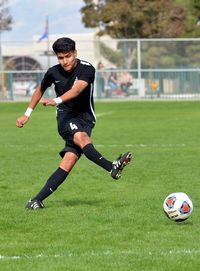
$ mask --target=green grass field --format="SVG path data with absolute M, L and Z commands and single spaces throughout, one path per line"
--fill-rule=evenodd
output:
M 38 211 L 29 211 L 24 208 L 27 201 L 38 192 L 52 172 L 57 168 L 60 161 L 58 153 L 63 146 L 63 142 L 56 132 L 55 108 L 47 108 L 39 106 L 32 115 L 28 124 L 22 129 L 18 129 L 15 125 L 15 119 L 23 113 L 27 107 L 27 103 L 0 103 L 0 110 L 0 271 L 34 271 L 38 270 L 43 271 L 67 270 L 72 271 L 133 271 L 156 271 L 199 270 L 200 266 L 200 155 L 200 102 L 118 102 L 96 103 L 97 124 L 93 132 L 93 141 L 98 150 L 112 161 L 121 153 L 129 150 L 134 153 L 134 161 L 124 170 L 122 178 L 118 181 L 114 181 L 104 170 L 82 157 L 64 184 L 50 197 L 44 201 L 46 208 Z M 188 193 L 193 200 L 194 210 L 190 218 L 183 223 L 176 223 L 169 220 L 163 213 L 162 206 L 164 199 L 170 192 L 182 191 Z

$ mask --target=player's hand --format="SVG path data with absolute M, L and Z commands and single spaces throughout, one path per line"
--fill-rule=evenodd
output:
M 45 106 L 55 106 L 56 104 L 56 102 L 52 99 L 46 98 L 42 98 L 44 99 L 40 99 L 42 100 L 39 102 Z
M 30 119 L 26 116 L 24 115 L 20 117 L 16 120 L 16 126 L 19 128 L 21 128 L 25 125 L 23 124 L 27 124 L 25 123 Z

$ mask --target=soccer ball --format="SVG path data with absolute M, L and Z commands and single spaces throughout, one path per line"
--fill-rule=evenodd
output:
M 167 196 L 165 200 L 164 199 L 163 207 L 164 211 L 168 218 L 172 220 L 177 222 L 181 222 L 189 218 L 193 210 L 193 205 L 192 201 L 189 196 L 185 193 L 181 192 L 176 192 Z

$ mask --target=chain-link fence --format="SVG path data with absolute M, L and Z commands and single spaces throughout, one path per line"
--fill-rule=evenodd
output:
M 141 39 L 117 40 L 105 38 L 97 38 L 93 35 L 80 39 L 75 39 L 77 42 L 78 58 L 87 60 L 93 64 L 97 70 L 95 84 L 95 97 L 100 98 L 141 99 L 150 98 L 191 99 L 196 99 L 200 98 L 200 39 Z M 0 76 L 0 100 L 20 100 L 28 98 L 32 95 L 37 84 L 39 84 L 45 72 L 48 67 L 57 64 L 57 60 L 54 54 L 46 49 L 51 47 L 53 40 L 48 46 L 45 41 L 41 43 L 32 42 L 17 44 L 2 43 L 2 57 L 2 64 Z M 47 91 L 46 95 L 50 96 L 53 95 L 53 88 Z

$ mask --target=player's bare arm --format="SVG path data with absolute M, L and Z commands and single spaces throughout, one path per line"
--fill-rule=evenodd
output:
M 27 114 L 26 113 L 27 111 L 30 112 L 34 109 L 40 100 L 43 94 L 43 93 L 40 86 L 38 86 L 35 91 L 32 97 L 27 110 L 26 112 L 16 120 L 16 126 L 20 128 L 21 128 L 27 123 L 29 119 L 29 114 L 31 113 Z
M 68 101 L 76 97 L 86 88 L 88 84 L 87 82 L 82 80 L 78 80 L 70 90 L 65 93 L 61 96 L 59 98 L 61 99 L 60 103 Z M 45 106 L 54 106 L 58 104 L 56 101 L 56 99 L 43 98 L 40 102 L 41 103 Z

